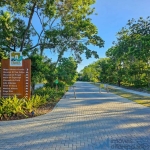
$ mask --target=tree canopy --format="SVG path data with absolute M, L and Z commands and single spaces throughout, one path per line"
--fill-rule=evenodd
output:
M 28 0 L 23 0 L 21 1 L 17 0 L 15 3 L 11 1 L 7 1 L 1 0 L 0 5 L 3 8 L 0 14 L 0 47 L 5 51 L 21 51 L 25 56 L 27 52 L 32 52 L 36 48 L 38 48 L 42 56 L 44 50 L 48 50 L 58 54 L 58 62 L 66 51 L 70 50 L 77 60 L 81 62 L 81 54 L 85 53 L 87 58 L 89 58 L 93 55 L 95 58 L 99 58 L 97 52 L 88 48 L 88 45 L 94 45 L 100 47 L 104 46 L 104 41 L 97 35 L 98 31 L 95 25 L 91 21 L 90 17 L 94 12 L 94 8 L 92 8 L 92 4 L 94 4 L 96 0 L 76 0 L 78 1 L 70 0 L 39 0 L 41 1 L 35 0 L 30 1 Z
M 121 84 L 129 86 L 142 87 L 150 87 L 150 17 L 145 18 L 144 20 L 141 16 L 138 20 L 132 19 L 127 22 L 126 26 L 121 29 L 117 34 L 117 39 L 114 43 L 113 41 L 113 46 L 109 48 L 106 52 L 106 56 L 109 58 L 102 59 L 93 64 L 92 68 L 95 68 L 99 74 L 100 78 L 99 79 L 101 82 L 114 83 L 119 85 L 120 87 Z M 100 64 L 99 65 L 99 71 L 97 68 L 96 63 Z M 87 67 L 83 69 L 84 70 L 88 69 L 87 68 Z M 91 65 L 87 66 L 90 67 Z
M 68 84 L 72 82 L 76 78 L 76 74 L 77 64 L 82 61 L 82 54 L 85 54 L 86 58 L 94 57 L 98 58 L 97 50 L 89 49 L 90 45 L 98 46 L 100 48 L 104 46 L 104 41 L 98 35 L 98 31 L 96 26 L 92 22 L 90 18 L 94 13 L 94 7 L 92 6 L 95 2 L 95 0 L 39 0 L 14 0 L 16 1 L 0 0 L 0 7 L 1 8 L 0 15 L 0 57 L 9 56 L 9 52 L 14 51 L 19 51 L 23 53 L 24 58 L 30 58 L 32 61 L 32 84 L 33 88 L 36 83 L 45 78 L 48 82 L 49 80 L 51 87 L 54 80 L 59 76 L 59 79 Z M 56 60 L 54 61 L 52 56 L 47 56 L 50 58 L 46 58 L 44 52 L 49 51 L 57 56 Z M 74 58 L 64 58 L 64 54 L 69 51 Z M 63 79 L 65 74 L 70 80 Z M 57 72 L 64 72 L 64 74 L 60 76 Z M 74 66 L 72 68 L 68 66 L 68 65 Z M 64 65 L 69 67 L 63 67 Z

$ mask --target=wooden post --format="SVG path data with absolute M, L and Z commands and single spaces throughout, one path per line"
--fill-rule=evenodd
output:
M 76 98 L 75 87 L 76 86 L 72 86 L 74 91 L 74 96 L 76 100 Z
M 101 83 L 99 86 L 99 91 L 101 94 Z
M 109 93 L 109 90 L 108 85 L 106 85 L 107 93 Z

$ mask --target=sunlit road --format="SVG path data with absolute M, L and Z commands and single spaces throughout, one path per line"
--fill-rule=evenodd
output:
M 150 150 L 150 108 L 145 107 L 128 100 L 107 92 L 103 90 L 99 94 L 99 89 L 93 85 L 85 82 L 78 82 L 75 84 L 76 94 L 77 98 L 75 100 L 74 95 L 72 87 L 66 94 L 66 97 L 64 96 L 53 110 L 53 111 L 48 114 L 34 118 L 15 121 L 0 121 L 0 149 L 5 150 L 29 150 L 27 149 L 36 150 L 93 150 Z

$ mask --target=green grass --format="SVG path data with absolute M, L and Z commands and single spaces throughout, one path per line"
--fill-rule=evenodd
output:
M 143 105 L 147 107 L 150 107 L 150 97 L 144 96 L 139 95 L 123 91 L 113 88 L 112 88 L 108 86 L 110 92 L 111 92 L 124 98 L 126 98 L 135 102 L 139 104 Z M 101 84 L 101 88 L 104 88 L 104 86 L 105 85 Z M 95 84 L 95 86 L 99 87 L 100 86 Z
M 115 89 L 110 89 L 110 93 L 111 92 L 124 98 L 126 98 L 133 101 L 137 103 L 145 106 L 150 107 L 150 97 L 138 95 L 130 93 Z

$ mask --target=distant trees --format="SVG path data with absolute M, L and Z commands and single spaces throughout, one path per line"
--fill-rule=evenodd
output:
M 144 20 L 141 16 L 138 20 L 134 20 L 134 19 L 128 21 L 127 25 L 121 29 L 122 30 L 117 33 L 117 41 L 113 42 L 113 46 L 107 50 L 106 55 L 109 58 L 99 60 L 95 63 L 99 63 L 99 69 L 101 69 L 96 71 L 99 72 L 100 80 L 105 82 L 118 84 L 119 85 L 124 84 L 122 85 L 141 87 L 150 87 L 150 17 L 145 18 Z M 97 66 L 94 67 L 97 68 Z
M 88 81 L 95 82 L 99 81 L 99 73 L 98 69 L 99 71 L 98 64 L 99 66 L 98 62 L 91 64 L 87 66 L 82 70 L 81 69 L 80 79 L 84 81 Z

